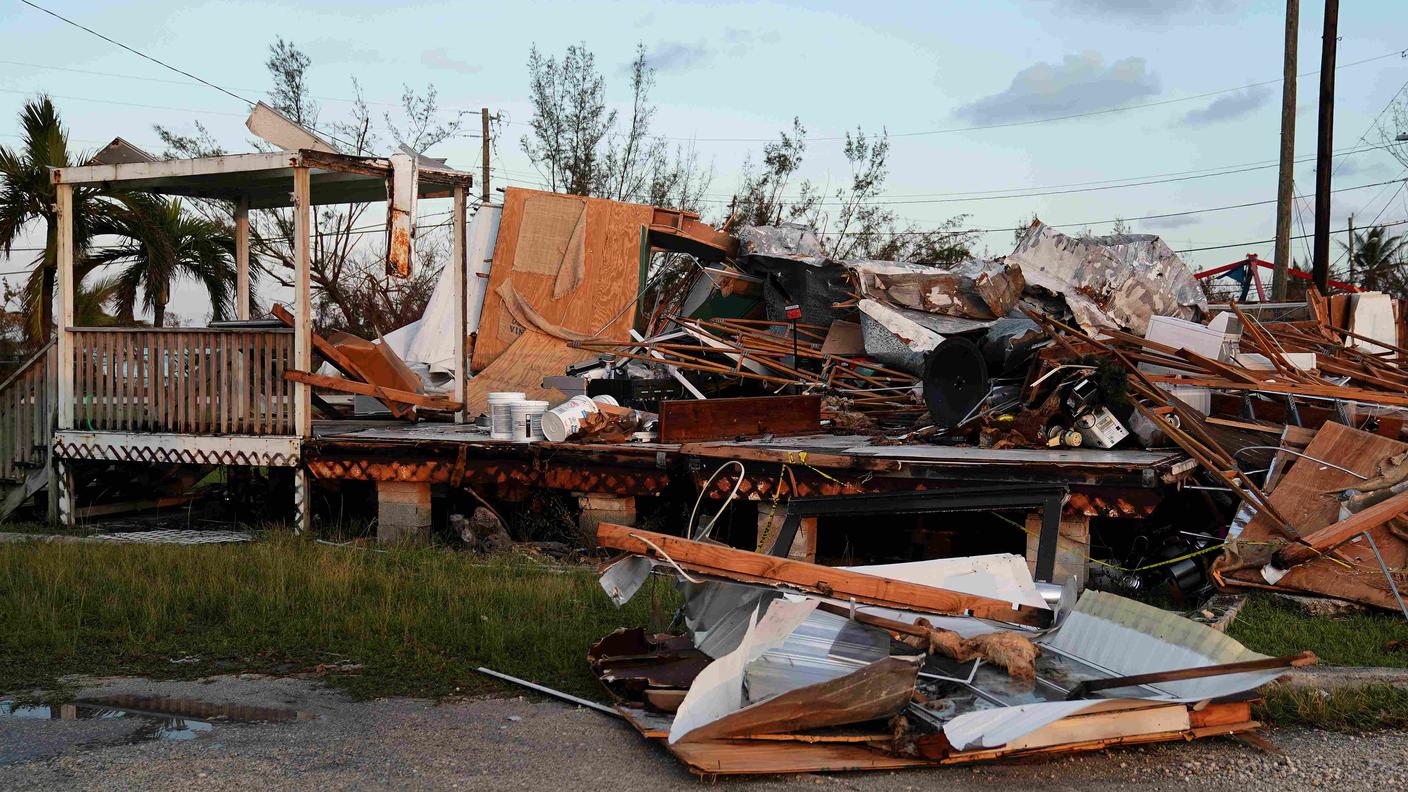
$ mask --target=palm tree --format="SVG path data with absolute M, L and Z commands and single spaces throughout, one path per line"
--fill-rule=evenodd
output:
M 1377 226 L 1355 235 L 1352 267 L 1356 273 L 1357 285 L 1367 290 L 1380 291 L 1401 296 L 1405 290 L 1405 274 L 1402 270 L 1404 254 L 1408 252 L 1408 238 L 1386 234 L 1383 226 Z M 1344 243 L 1340 243 L 1342 248 L 1348 248 Z
M 86 272 L 107 265 L 120 267 L 113 277 L 113 300 L 122 319 L 130 323 L 139 307 L 151 311 L 153 327 L 164 326 L 173 283 L 182 278 L 193 278 L 202 284 L 210 299 L 213 320 L 227 319 L 233 314 L 235 269 L 233 262 L 234 241 L 228 230 L 221 224 L 185 211 L 180 200 L 132 192 L 118 198 L 116 209 L 97 226 L 97 233 L 119 237 L 119 241 L 85 257 L 84 267 Z
M 52 308 L 57 266 L 57 220 L 54 210 L 56 191 L 49 174 L 50 167 L 69 167 L 85 158 L 72 156 L 69 152 L 67 134 L 50 99 L 46 95 L 25 103 L 20 115 L 23 142 L 17 150 L 0 146 L 0 253 L 9 256 L 15 243 L 26 227 L 36 220 L 43 221 L 45 229 L 45 247 L 34 259 L 34 268 L 25 288 L 25 306 L 29 319 L 26 331 L 31 344 L 38 344 L 49 335 L 53 324 Z M 73 198 L 74 249 L 76 254 L 86 250 L 93 235 L 94 224 L 111 208 L 95 188 L 75 188 Z

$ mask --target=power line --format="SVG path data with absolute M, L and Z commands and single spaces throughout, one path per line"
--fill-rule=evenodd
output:
M 1127 222 L 1170 218 L 1246 208 L 1277 203 L 1275 198 L 1237 204 L 1131 217 L 1120 217 L 1080 222 L 1046 223 L 1053 227 L 1090 226 L 1123 221 Z M 1012 232 L 1025 229 L 1026 226 L 1013 227 L 956 229 L 949 231 L 943 229 L 921 230 L 900 232 L 896 235 L 921 235 L 933 233 L 951 233 L 958 234 Z M 1385 181 L 1340 188 L 1332 192 L 1346 192 L 1394 184 L 1398 184 L 1401 188 L 1408 179 L 1401 178 Z M 818 236 L 857 236 L 858 232 L 819 232 Z
M 1177 254 L 1242 247 L 1272 243 L 1276 240 L 1269 239 L 1243 242 L 1175 250 Z M 1390 227 L 1399 225 L 1408 224 L 1408 219 L 1378 224 L 1378 227 Z M 1303 239 L 1314 234 L 1302 234 L 1291 237 L 1295 239 Z M 1329 232 L 1333 233 L 1340 233 L 1348 230 L 1346 227 Z
M 1168 178 L 1126 182 L 1101 186 L 1066 189 L 1059 189 L 998 195 L 976 195 L 969 197 L 867 201 L 861 204 L 868 206 L 890 206 L 928 204 L 960 203 L 1018 198 L 1028 198 L 1077 193 L 1095 192 L 1141 186 L 1189 181 L 1198 179 L 1237 174 L 1277 167 L 1277 162 L 1222 170 L 1216 172 Z M 818 201 L 816 205 L 827 206 L 847 205 L 846 201 Z M 1371 149 L 1359 149 L 1346 153 L 1351 154 Z M 701 199 L 714 204 L 721 201 Z
M 104 99 L 53 94 L 44 94 L 52 98 L 73 101 L 82 101 L 121 106 L 172 111 L 244 118 L 248 114 L 212 110 L 138 103 Z M 0 92 L 13 94 L 32 95 L 37 92 L 14 89 L 0 88 Z
M 29 0 L 20 0 L 25 4 L 119 47 L 160 66 L 188 77 L 202 84 L 215 89 L 252 107 L 254 103 L 220 86 L 203 79 L 191 73 L 160 60 L 113 39 L 81 24 L 60 15 Z

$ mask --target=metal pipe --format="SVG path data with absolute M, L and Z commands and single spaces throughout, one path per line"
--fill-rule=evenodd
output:
M 550 696 L 582 706 L 619 718 L 625 717 L 614 709 L 600 703 L 581 698 L 525 680 L 482 667 L 475 669 L 481 673 L 495 678 L 525 687 Z
M 1373 538 L 1370 534 L 1368 529 L 1360 534 L 1367 539 L 1370 546 L 1396 600 L 1406 619 L 1408 619 L 1408 605 L 1406 605 L 1380 552 Z
M 1301 452 L 1279 446 L 1256 445 L 1258 446 L 1245 446 L 1232 453 L 1234 457 L 1246 450 L 1272 450 L 1298 456 L 1352 475 L 1362 480 L 1368 480 L 1368 476 L 1360 474 L 1352 470 L 1318 458 L 1313 457 Z

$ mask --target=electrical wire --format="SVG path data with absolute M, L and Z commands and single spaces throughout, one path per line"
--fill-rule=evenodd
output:
M 1240 247 L 1272 243 L 1275 238 L 1269 239 L 1234 243 L 1176 250 L 1175 253 L 1187 253 Z M 1408 224 L 1408 218 L 1391 222 L 1379 224 L 1379 227 L 1390 227 L 1399 225 Z M 1291 237 L 1294 239 L 1302 239 L 1313 236 L 1313 234 L 1302 234 Z M 1329 233 L 1339 233 L 1349 230 L 1346 228 L 1342 228 Z
M 81 24 L 60 15 L 29 0 L 21 0 L 24 4 L 51 16 L 67 24 L 85 31 L 99 38 L 160 66 L 188 77 L 204 85 L 217 90 L 252 107 L 255 103 L 229 90 L 177 67 L 157 59 Z
M 731 465 L 737 465 L 739 472 L 733 488 L 718 511 L 706 526 L 690 538 L 695 541 L 700 541 L 709 537 L 715 524 L 737 495 L 746 474 L 746 469 L 740 461 L 730 460 L 719 466 L 702 487 L 692 509 L 687 524 L 687 530 L 693 531 L 698 510 L 703 499 L 718 476 L 723 470 Z

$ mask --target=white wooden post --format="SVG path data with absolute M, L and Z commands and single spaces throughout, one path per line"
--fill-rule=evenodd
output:
M 56 246 L 57 266 L 55 294 L 58 300 L 58 308 L 55 312 L 57 329 L 56 361 L 52 372 L 55 376 L 57 410 L 56 425 L 59 430 L 75 428 L 74 375 L 74 292 L 73 185 L 60 182 L 56 187 Z M 49 460 L 56 475 L 50 479 L 50 485 L 57 489 L 57 496 L 54 500 L 55 509 L 50 511 L 50 518 L 66 528 L 74 527 L 75 507 L 71 474 L 65 462 L 54 458 L 51 453 Z
M 294 368 L 306 372 L 310 372 L 312 359 L 310 274 L 311 196 L 310 168 L 297 166 L 294 171 L 295 255 L 294 296 Z M 295 468 L 294 529 L 297 534 L 311 529 L 311 498 L 307 471 L 300 460 Z M 295 382 L 293 390 L 295 426 L 296 433 L 305 439 L 311 435 L 311 390 L 307 384 Z
M 467 268 L 466 251 L 467 246 L 466 231 L 466 188 L 462 185 L 456 185 L 453 189 L 452 255 L 450 264 L 454 269 L 452 278 L 454 299 L 453 324 L 455 328 L 454 351 L 456 366 L 453 400 L 464 403 L 468 373 L 468 362 L 466 358 L 466 289 Z M 454 414 L 455 423 L 463 423 L 467 418 L 464 406 Z
M 310 168 L 297 166 L 294 173 L 295 253 L 294 293 L 294 368 L 310 373 L 312 360 L 311 335 L 310 252 L 311 222 Z M 310 386 L 295 382 L 293 390 L 296 435 L 307 438 L 311 433 L 311 411 Z
M 73 429 L 75 419 L 74 374 L 74 339 L 71 329 L 74 323 L 74 292 L 73 185 L 61 183 L 56 186 L 56 239 L 57 269 L 55 292 L 58 300 L 58 309 L 55 313 L 57 328 L 57 428 L 62 429 Z
M 236 318 L 242 320 L 250 319 L 249 227 L 249 198 L 242 195 L 239 200 L 234 215 L 235 261 L 237 272 Z

